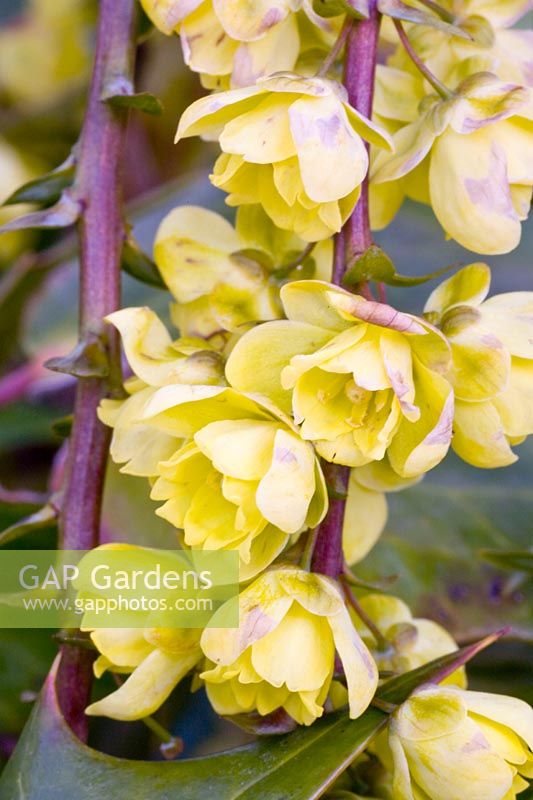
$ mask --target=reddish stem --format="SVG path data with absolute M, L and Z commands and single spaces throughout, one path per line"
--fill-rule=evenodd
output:
M 134 0 L 101 0 L 95 59 L 87 111 L 82 133 L 75 192 L 84 210 L 79 227 L 80 257 L 80 337 L 82 341 L 90 334 L 100 335 L 108 348 L 110 364 L 117 363 L 118 345 L 116 337 L 105 329 L 103 317 L 120 306 L 120 256 L 124 233 L 122 210 L 121 177 L 126 115 L 113 109 L 101 100 L 106 84 L 121 74 L 133 75 L 135 9 Z M 109 431 L 98 421 L 96 413 L 100 400 L 109 390 L 109 379 L 81 378 L 78 382 L 60 522 L 61 546 L 65 549 L 92 549 L 99 541 L 101 503 L 109 442 Z M 87 726 L 84 710 L 90 700 L 93 653 L 63 645 L 58 678 L 58 696 L 65 718 L 79 737 L 86 740 Z
M 370 13 L 368 19 L 354 23 L 349 32 L 346 47 L 345 70 L 344 81 L 351 105 L 367 117 L 371 118 L 380 18 L 377 8 L 377 0 L 370 0 Z M 342 534 L 346 500 L 341 497 L 347 492 L 350 468 L 334 464 L 323 464 L 327 484 L 336 491 L 337 497 L 331 499 L 327 516 L 319 527 L 312 562 L 312 570 L 335 578 L 339 576 L 343 568 Z M 369 218 L 367 177 L 362 185 L 360 197 L 351 216 L 340 233 L 336 236 L 333 282 L 340 286 L 348 263 L 356 256 L 363 253 L 372 243 Z

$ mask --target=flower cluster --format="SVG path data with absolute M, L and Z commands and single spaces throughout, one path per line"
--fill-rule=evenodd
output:
M 401 599 L 362 588 L 347 567 L 363 560 L 379 540 L 387 522 L 386 494 L 407 489 L 440 464 L 451 447 L 467 463 L 486 468 L 505 466 L 517 459 L 512 449 L 533 432 L 533 292 L 516 292 L 487 298 L 491 274 L 486 264 L 470 264 L 435 288 L 419 316 L 376 301 L 362 278 L 351 292 L 339 285 L 338 260 L 342 257 L 343 229 L 370 180 L 370 208 L 375 228 L 388 224 L 406 196 L 431 204 L 446 234 L 476 253 L 504 253 L 517 246 L 533 188 L 532 125 L 526 59 L 512 54 L 530 35 L 507 29 L 525 3 L 442 2 L 448 25 L 397 25 L 401 37 L 385 22 L 382 35 L 396 49 L 376 73 L 373 119 L 353 108 L 346 89 L 333 78 L 347 28 L 343 16 L 319 18 L 308 4 L 283 0 L 191 0 L 142 0 L 145 10 L 161 32 L 179 34 L 187 63 L 214 92 L 190 105 L 179 122 L 177 140 L 196 135 L 218 142 L 221 151 L 210 179 L 238 210 L 234 223 L 208 209 L 178 206 L 160 223 L 153 258 L 172 296 L 170 316 L 179 333 L 175 339 L 150 308 L 128 308 L 110 315 L 107 321 L 118 329 L 132 374 L 125 383 L 126 398 L 102 401 L 99 418 L 113 429 L 111 455 L 125 473 L 147 478 L 157 513 L 174 527 L 184 550 L 237 550 L 240 570 L 239 627 L 181 631 L 158 628 L 90 632 L 99 653 L 97 675 L 108 669 L 129 676 L 116 692 L 90 706 L 88 713 L 135 720 L 155 711 L 190 670 L 220 715 L 268 718 L 277 711 L 306 726 L 335 706 L 347 705 L 351 718 L 360 716 L 372 701 L 380 677 L 407 672 L 456 650 L 455 639 L 436 622 L 415 616 Z M 372 747 L 387 774 L 392 798 L 511 798 L 521 791 L 530 766 L 531 721 L 522 703 L 467 691 L 464 668 L 458 668 L 441 688 L 422 688 L 392 714 L 390 726 Z M 342 538 L 344 575 L 321 575 L 312 550 L 332 508 L 343 506 Z M 341 489 L 327 477 L 334 473 L 347 477 Z M 473 788 L 463 784 L 469 761 Z

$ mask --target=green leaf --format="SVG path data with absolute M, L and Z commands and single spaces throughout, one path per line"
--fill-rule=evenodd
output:
M 12 205 L 20 203 L 33 203 L 47 205 L 57 202 L 60 198 L 64 190 L 71 186 L 73 182 L 75 173 L 75 168 L 73 164 L 68 164 L 35 179 L 25 184 L 19 188 L 4 201 L 4 205 Z
M 0 548 L 7 546 L 22 538 L 28 533 L 32 533 L 38 530 L 47 529 L 56 524 L 58 513 L 57 509 L 53 504 L 48 503 L 36 512 L 15 523 L 0 533 Z
M 533 573 L 533 551 L 529 550 L 495 550 L 483 549 L 479 551 L 479 556 L 483 559 L 503 569 L 524 572 Z
M 338 16 L 342 14 L 348 14 L 356 19 L 367 19 L 369 16 L 369 11 L 368 0 L 313 0 L 313 9 L 318 15 L 326 18 Z
M 0 797 L 30 800 L 57 800 L 59 796 L 71 797 L 75 792 L 76 800 L 92 800 L 96 797 L 112 800 L 133 797 L 137 800 L 202 800 L 209 797 L 226 800 L 313 800 L 320 797 L 388 722 L 387 714 L 371 706 L 359 720 L 350 721 L 343 710 L 324 717 L 308 728 L 301 727 L 289 735 L 262 738 L 250 745 L 208 757 L 165 763 L 133 762 L 104 755 L 82 744 L 69 729 L 60 712 L 55 689 L 56 664 L 45 684 L 42 695 L 25 730 L 14 755 L 0 779 Z M 436 660 L 420 668 L 388 682 L 380 694 L 384 701 L 396 704 L 403 702 L 416 687 L 435 677 L 444 676 L 491 642 L 486 641 Z M 56 765 L 53 782 L 49 780 L 50 764 Z
M 102 96 L 102 100 L 114 108 L 119 109 L 134 109 L 150 115 L 159 115 L 163 113 L 164 107 L 160 100 L 155 96 L 148 92 L 136 92 L 132 82 L 123 76 L 118 76 L 111 81 L 105 88 Z
M 141 249 L 133 237 L 129 236 L 124 243 L 122 253 L 122 270 L 128 274 L 141 282 L 154 287 L 163 289 L 167 288 L 155 264 Z
M 453 268 L 451 265 L 423 276 L 411 277 L 398 274 L 392 261 L 382 249 L 376 245 L 372 245 L 350 265 L 343 279 L 343 283 L 349 286 L 353 286 L 368 280 L 372 280 L 394 286 L 416 286 L 437 278 Z
M 56 204 L 46 209 L 21 216 L 11 221 L 0 227 L 0 234 L 11 231 L 38 228 L 52 229 L 68 227 L 74 224 L 78 219 L 81 209 L 79 202 L 72 197 L 68 190 L 65 190 Z
M 411 23 L 429 26 L 446 33 L 467 40 L 471 40 L 472 36 L 466 31 L 459 27 L 443 20 L 438 14 L 411 6 L 401 0 L 378 0 L 378 8 L 380 12 L 392 18 Z

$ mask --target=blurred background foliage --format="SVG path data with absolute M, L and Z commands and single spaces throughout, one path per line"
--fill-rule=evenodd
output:
M 411 604 L 416 612 L 447 625 L 462 644 L 506 624 L 513 625 L 513 636 L 482 656 L 469 671 L 475 686 L 533 699 L 528 665 L 531 661 L 531 591 L 522 572 L 492 566 L 478 551 L 528 549 L 533 527 L 533 446 L 522 445 L 517 465 L 492 472 L 473 469 L 451 456 L 420 485 L 390 498 L 390 517 L 384 537 L 359 572 L 369 580 L 398 576 L 391 588 Z M 59 484 L 74 388 L 71 378 L 48 372 L 41 365 L 49 357 L 66 353 L 76 339 L 77 268 L 73 235 L 49 233 L 10 235 L 0 241 L 0 531 L 32 513 Z M 6 198 L 18 185 L 59 165 L 67 158 L 79 134 L 91 61 L 96 3 L 90 0 L 0 0 L 0 201 Z M 161 217 L 177 203 L 200 204 L 228 214 L 222 195 L 210 186 L 207 177 L 214 153 L 211 147 L 189 139 L 175 148 L 172 141 L 179 114 L 202 91 L 195 76 L 183 67 L 177 41 L 152 32 L 140 44 L 136 85 L 160 98 L 165 108 L 162 116 L 131 115 L 127 141 L 125 188 L 136 239 L 148 254 Z M 9 755 L 57 648 L 51 631 L 0 631 L 0 762 Z M 422 275 L 446 265 L 471 263 L 475 257 L 445 239 L 429 208 L 407 203 L 391 226 L 376 237 L 403 275 Z M 173 547 L 174 531 L 154 514 L 143 481 L 122 475 L 110 466 L 103 523 L 104 539 Z M 185 741 L 185 755 L 215 750 L 244 741 L 241 731 L 215 718 L 201 692 L 190 696 L 186 682 L 160 712 L 160 719 Z M 491 259 L 494 292 L 532 289 L 533 225 L 525 226 L 521 246 L 510 255 Z M 136 757 L 158 754 L 144 726 L 96 721 L 92 733 L 92 744 L 111 753 Z M 124 276 L 123 305 L 149 305 L 167 318 L 168 295 Z M 389 301 L 407 310 L 420 312 L 432 284 L 415 288 L 389 290 Z M 43 526 L 7 547 L 54 547 L 56 530 Z M 0 209 L 0 220 L 22 209 Z M 96 691 L 104 693 L 111 687 L 99 686 Z

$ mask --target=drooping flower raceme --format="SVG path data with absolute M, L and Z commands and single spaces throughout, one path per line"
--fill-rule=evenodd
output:
M 437 800 L 512 800 L 530 784 L 523 778 L 533 775 L 533 709 L 525 702 L 508 696 L 468 691 L 451 687 L 429 687 L 418 690 L 392 715 L 388 733 L 388 754 L 385 750 L 384 758 L 393 768 L 393 797 L 403 800 L 419 797 Z M 384 754 L 379 742 L 378 751 L 380 757 Z
M 460 85 L 451 99 L 439 101 L 436 96 L 429 96 L 423 104 L 423 112 L 412 122 L 400 128 L 393 136 L 395 151 L 393 155 L 378 152 L 373 162 L 371 181 L 380 191 L 380 205 L 387 206 L 386 188 L 390 185 L 392 207 L 397 209 L 401 202 L 397 182 L 417 169 L 416 199 L 429 203 L 446 234 L 471 251 L 487 254 L 499 254 L 509 252 L 519 244 L 521 233 L 521 222 L 528 217 L 533 183 L 533 123 L 529 91 L 521 86 L 504 83 L 488 72 L 472 76 Z
M 165 282 L 177 301 L 171 308 L 172 318 L 183 336 L 200 336 L 209 337 L 218 332 L 231 331 L 246 323 L 275 319 L 282 316 L 279 289 L 282 282 L 293 279 L 303 272 L 310 276 L 328 280 L 331 276 L 333 248 L 330 240 L 319 243 L 301 264 L 298 258 L 307 244 L 293 234 L 277 229 L 259 205 L 241 207 L 238 211 L 235 228 L 216 212 L 194 206 L 183 206 L 173 209 L 163 220 L 157 232 L 154 247 L 154 259 Z
M 452 367 L 449 377 L 456 395 L 453 446 L 459 456 L 469 463 L 482 468 L 491 468 L 509 465 L 518 460 L 511 448 L 533 433 L 533 292 L 506 293 L 486 299 L 490 286 L 490 270 L 487 265 L 477 263 L 466 267 L 444 282 L 431 294 L 425 307 L 425 315 L 440 328 L 449 341 L 452 352 Z
M 453 413 L 453 394 L 450 384 L 443 376 L 450 363 L 449 347 L 441 333 L 424 321 L 319 281 L 299 281 L 283 286 L 281 297 L 288 320 L 265 323 L 246 333 L 235 346 L 226 365 L 226 374 L 230 384 L 245 392 L 255 388 L 286 409 L 292 409 L 304 439 L 313 441 L 319 454 L 329 461 L 350 466 L 359 466 L 388 457 L 387 466 L 403 478 L 414 478 L 431 469 L 444 457 L 450 444 Z
M 164 325 L 154 312 L 145 307 L 121 309 L 105 318 L 117 328 L 121 335 L 126 358 L 134 374 L 124 385 L 129 397 L 125 400 L 103 399 L 98 412 L 100 420 L 114 429 L 110 452 L 114 461 L 123 465 L 121 471 L 128 474 L 150 477 L 156 474 L 157 463 L 171 456 L 178 444 L 174 436 L 165 433 L 143 423 L 142 415 L 145 405 L 159 387 L 169 384 L 181 383 L 206 385 L 223 383 L 223 363 L 220 355 L 201 339 L 181 339 L 173 341 Z
M 368 157 L 363 138 L 382 148 L 391 146 L 388 135 L 348 105 L 345 89 L 338 84 L 325 78 L 304 78 L 288 73 L 270 76 L 247 88 L 225 92 L 201 99 L 192 104 L 181 117 L 176 140 L 198 134 L 218 139 L 223 152 L 217 161 L 211 179 L 214 185 L 230 193 L 226 201 L 229 205 L 260 204 L 278 227 L 292 231 L 306 241 L 319 241 L 338 231 L 355 206 L 368 166 Z
M 247 580 L 269 565 L 288 543 L 291 537 L 317 525 L 325 515 L 328 505 L 326 486 L 317 457 L 310 443 L 303 441 L 292 421 L 267 401 L 219 387 L 175 385 L 162 388 L 153 395 L 145 408 L 143 420 L 156 429 L 187 441 L 167 459 L 158 463 L 151 498 L 165 502 L 156 513 L 183 531 L 185 545 L 199 549 L 238 549 L 241 563 L 240 580 Z
M 336 650 L 342 663 L 347 683 L 350 718 L 358 718 L 368 706 L 377 687 L 378 671 L 372 657 L 353 626 L 341 595 L 335 583 L 326 577 L 294 568 L 280 568 L 267 571 L 242 592 L 239 599 L 240 625 L 238 629 L 207 628 L 202 634 L 201 646 L 211 664 L 202 674 L 210 701 L 217 712 L 226 715 L 254 711 L 266 715 L 281 707 L 300 724 L 308 725 L 321 716 L 333 676 Z

